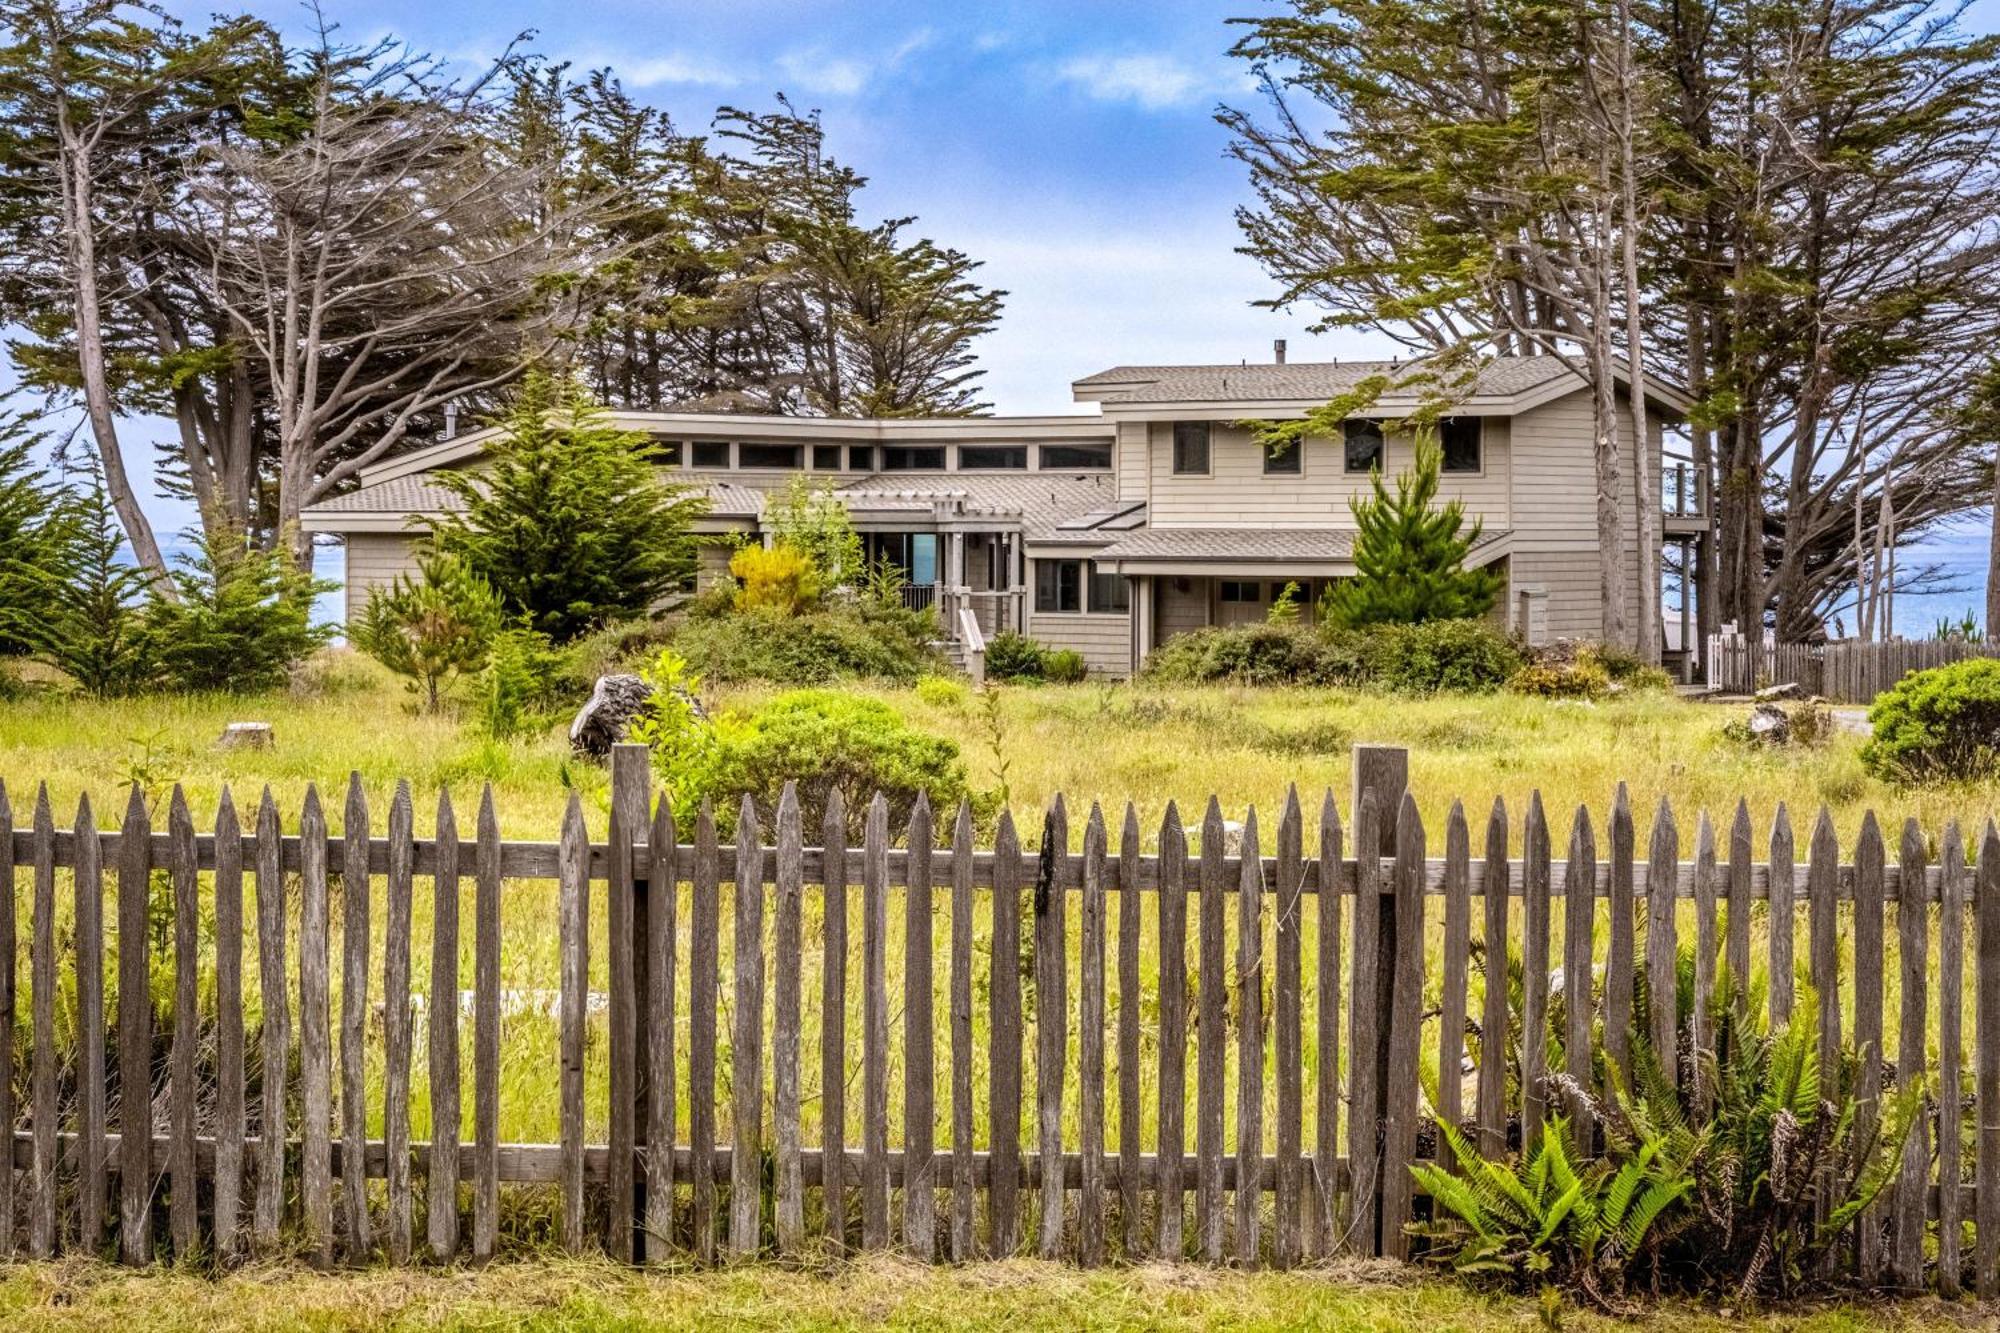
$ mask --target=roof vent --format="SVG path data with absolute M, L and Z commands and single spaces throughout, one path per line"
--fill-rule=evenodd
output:
M 457 422 L 459 409 L 457 401 L 453 399 L 448 401 L 444 406 L 444 420 L 443 439 L 448 442 L 457 436 Z
M 1275 364 L 1283 366 L 1286 362 L 1286 356 L 1287 344 L 1285 339 L 1275 339 L 1273 344 Z

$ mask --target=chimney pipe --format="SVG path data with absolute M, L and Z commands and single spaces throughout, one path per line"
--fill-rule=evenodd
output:
M 458 404 L 455 399 L 446 403 L 444 407 L 444 421 L 443 440 L 448 441 L 454 439 L 457 433 Z
M 1286 350 L 1287 346 L 1285 338 L 1275 339 L 1273 344 L 1276 364 L 1281 365 L 1286 364 Z

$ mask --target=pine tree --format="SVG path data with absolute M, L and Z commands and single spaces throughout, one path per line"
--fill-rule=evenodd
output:
M 1344 627 L 1479 617 L 1490 610 L 1504 583 L 1504 576 L 1494 568 L 1468 569 L 1463 561 L 1483 530 L 1477 520 L 1466 530 L 1462 503 L 1456 499 L 1434 508 L 1441 470 L 1441 453 L 1434 439 L 1419 435 L 1413 469 L 1398 476 L 1392 495 L 1378 469 L 1371 475 L 1372 497 L 1358 497 L 1350 504 L 1359 530 L 1353 553 L 1357 576 L 1330 585 L 1322 601 L 1322 615 L 1333 624 Z
M 69 554 L 62 493 L 35 464 L 30 452 L 44 441 L 20 414 L 0 413 L 0 657 L 24 655 L 32 650 L 36 630 L 59 600 Z
M 102 480 L 93 467 L 88 487 L 65 497 L 60 523 L 60 595 L 48 604 L 27 635 L 30 656 L 66 675 L 87 695 L 102 699 L 134 692 L 148 684 L 150 676 L 142 619 L 143 599 L 152 581 L 146 572 L 121 558 L 122 532 Z
M 536 374 L 526 381 L 489 448 L 490 466 L 476 473 L 439 472 L 436 476 L 463 503 L 463 512 L 430 522 L 431 541 L 437 549 L 457 555 L 498 594 L 506 614 L 561 644 L 618 619 L 643 615 L 668 595 L 691 584 L 697 563 L 690 525 L 706 502 L 660 480 L 646 456 L 646 437 L 614 427 L 598 404 L 578 385 Z
M 436 712 L 450 686 L 458 677 L 484 670 L 503 623 L 499 596 L 457 555 L 428 549 L 419 555 L 419 579 L 400 574 L 388 588 L 375 588 L 350 635 L 355 645 L 393 671 L 410 678 L 410 688 L 424 699 L 425 711 Z

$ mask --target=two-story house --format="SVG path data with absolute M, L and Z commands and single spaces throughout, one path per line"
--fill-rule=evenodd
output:
M 647 435 L 658 463 L 705 496 L 703 579 L 722 578 L 735 543 L 760 540 L 764 497 L 802 475 L 827 484 L 845 503 L 871 557 L 892 561 L 906 573 L 911 604 L 934 607 L 953 646 L 1008 628 L 1081 652 L 1095 673 L 1128 674 L 1163 640 L 1196 627 L 1260 620 L 1290 582 L 1307 617 L 1324 582 L 1354 573 L 1352 502 L 1378 467 L 1391 477 L 1412 461 L 1412 439 L 1387 427 L 1419 406 L 1418 390 L 1388 392 L 1330 436 L 1275 454 L 1253 438 L 1244 421 L 1296 418 L 1375 374 L 1408 380 L 1409 362 L 1284 363 L 1215 366 L 1120 366 L 1074 382 L 1075 399 L 1095 406 L 1092 415 L 862 420 L 681 413 L 613 413 L 615 424 Z M 1590 398 L 1585 384 L 1554 357 L 1494 359 L 1440 425 L 1443 497 L 1459 499 L 1484 528 L 1471 558 L 1505 569 L 1508 593 L 1496 614 L 1530 640 L 1596 636 L 1601 625 Z M 433 473 L 479 466 L 490 429 L 448 439 L 363 470 L 358 488 L 308 509 L 304 526 L 345 539 L 347 607 L 356 612 L 371 590 L 411 567 L 418 521 L 455 503 Z M 1661 427 L 1683 420 L 1688 404 L 1673 390 L 1649 383 L 1646 466 L 1661 477 Z M 1694 541 L 1700 504 L 1680 495 L 1670 503 L 1665 540 Z M 1638 540 L 1632 465 L 1625 468 L 1628 553 Z M 1639 461 L 1621 412 L 1625 458 Z

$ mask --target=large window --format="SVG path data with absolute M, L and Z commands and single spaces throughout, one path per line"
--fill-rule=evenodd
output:
M 1343 423 L 1345 471 L 1349 473 L 1365 473 L 1380 469 L 1384 466 L 1384 441 L 1380 423 L 1372 420 L 1351 419 Z
M 1478 473 L 1482 470 L 1481 441 L 1482 422 L 1479 417 L 1447 417 L 1440 422 L 1439 433 L 1442 457 L 1441 471 L 1445 473 Z
M 943 471 L 946 466 L 946 452 L 943 446 L 885 446 L 883 468 L 886 471 Z
M 838 445 L 815 445 L 812 449 L 813 469 L 820 471 L 839 471 L 842 466 L 842 447 Z
M 731 445 L 725 442 L 695 442 L 692 446 L 692 456 L 693 466 L 697 468 L 729 468 Z
M 1302 473 L 1302 449 L 1297 439 L 1281 444 L 1265 446 L 1263 450 L 1263 469 L 1266 475 L 1297 475 Z
M 1036 564 L 1035 589 L 1035 609 L 1038 613 L 1081 612 L 1083 562 L 1076 560 L 1038 560 Z
M 1090 586 L 1089 609 L 1095 613 L 1125 614 L 1130 612 L 1130 586 L 1125 576 L 1119 574 L 1103 572 L 1094 560 L 1090 565 Z
M 1042 445 L 1040 451 L 1040 465 L 1043 470 L 1092 470 L 1109 469 L 1112 464 L 1112 450 L 1110 444 L 1100 445 Z
M 875 447 L 871 445 L 857 445 L 848 447 L 848 466 L 851 471 L 872 472 L 875 468 Z
M 738 445 L 738 466 L 744 468 L 777 469 L 799 469 L 802 465 L 802 446 L 790 444 L 746 443 Z
M 1172 470 L 1175 475 L 1207 475 L 1210 471 L 1210 423 L 1203 421 L 1173 423 L 1173 447 Z
M 1028 465 L 1027 447 L 1023 445 L 1005 446 L 982 446 L 960 445 L 958 463 L 960 470 L 1026 470 Z

